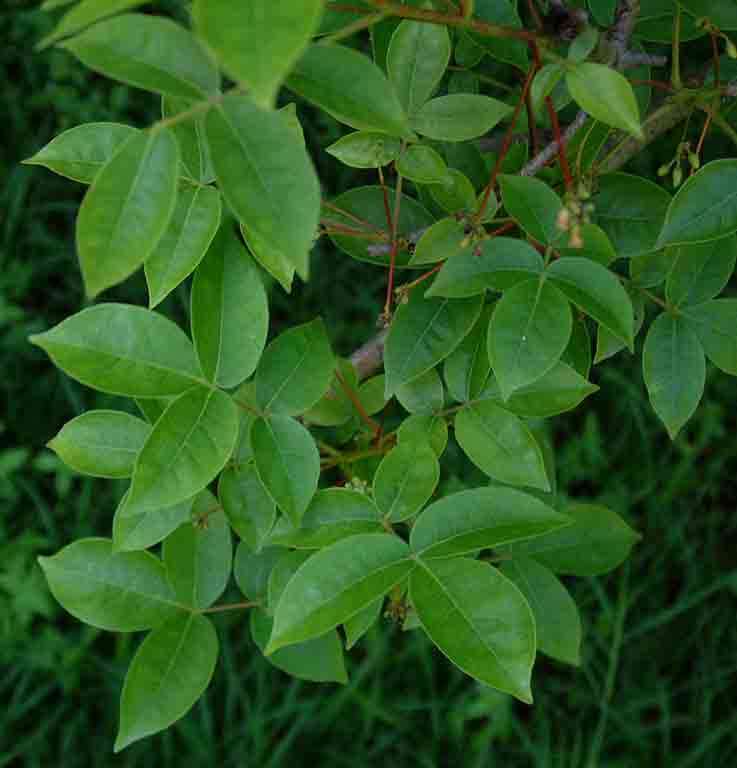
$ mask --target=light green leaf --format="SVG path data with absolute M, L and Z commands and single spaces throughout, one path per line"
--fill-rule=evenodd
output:
M 398 401 L 409 413 L 424 413 L 442 410 L 444 402 L 444 395 L 443 384 L 437 370 L 434 368 L 409 382 L 399 387 L 395 393 Z
M 267 346 L 256 373 L 256 398 L 262 410 L 289 415 L 297 415 L 308 410 L 318 402 L 328 390 L 332 382 L 336 364 L 323 321 L 319 318 L 311 322 L 285 331 Z
M 701 244 L 676 246 L 670 249 L 672 261 L 672 267 L 669 272 L 666 283 L 666 300 L 675 306 L 700 304 L 716 297 L 726 286 L 734 270 L 737 259 L 737 236 L 733 235 L 726 238 Z
M 557 573 L 585 576 L 599 575 L 614 569 L 626 559 L 635 543 L 640 539 L 640 535 L 631 528 L 614 512 L 600 505 L 575 503 L 565 507 L 563 513 L 575 521 L 571 525 L 533 540 L 508 545 L 503 549 L 515 557 L 521 555 L 533 558 Z
M 210 156 L 204 133 L 204 121 L 205 113 L 197 108 L 201 102 L 164 96 L 162 100 L 162 118 L 166 120 L 196 109 L 196 114 L 192 114 L 188 119 L 180 118 L 170 124 L 170 129 L 175 135 L 180 148 L 181 160 L 181 165 L 180 169 L 183 176 L 202 184 L 210 184 L 215 179 Z
M 549 371 L 561 357 L 569 342 L 572 328 L 572 315 L 567 299 L 551 282 L 541 278 L 524 281 L 507 290 L 497 303 L 489 326 L 488 349 L 491 364 L 500 386 L 503 398 L 507 400 L 515 390 L 533 382 Z
M 395 392 L 397 388 L 428 371 L 450 354 L 472 328 L 480 313 L 483 301 L 482 297 L 455 300 L 443 299 L 425 299 L 418 290 L 410 294 L 409 302 L 398 307 L 385 344 L 384 357 L 387 396 Z
M 259 552 L 276 521 L 276 509 L 273 501 L 260 481 L 254 463 L 239 466 L 227 467 L 220 475 L 218 486 L 219 499 L 229 523 L 239 537 L 255 552 Z
M 737 231 L 737 159 L 719 159 L 706 164 L 680 187 L 670 203 L 656 247 L 678 244 L 695 244 L 723 238 Z
M 537 179 L 503 174 L 499 178 L 503 204 L 507 211 L 533 239 L 545 244 L 551 244 L 561 237 L 556 221 L 563 204 L 557 194 L 545 183 Z
M 68 318 L 50 330 L 30 337 L 31 342 L 43 348 L 58 367 L 73 378 L 90 387 L 109 393 L 132 397 L 153 397 L 177 395 L 202 381 L 201 376 L 191 343 L 184 333 L 169 320 L 158 314 L 135 306 L 113 303 L 96 305 Z
M 488 132 L 512 112 L 512 108 L 503 102 L 487 96 L 472 94 L 452 94 L 432 99 L 423 105 L 411 118 L 411 127 L 422 135 L 435 140 L 454 142 L 465 141 L 476 138 Z
M 407 20 L 403 20 L 393 33 L 387 54 L 387 68 L 390 80 L 404 108 L 409 115 L 413 114 L 432 96 L 444 74 L 450 58 L 451 46 L 448 30 L 445 26 Z
M 291 291 L 296 269 L 290 258 L 281 251 L 276 249 L 261 241 L 249 240 L 249 233 L 241 223 L 240 230 L 250 252 L 263 269 L 277 281 L 287 293 Z
M 628 80 L 620 73 L 606 65 L 589 62 L 582 62 L 566 69 L 566 84 L 571 95 L 581 108 L 597 120 L 625 131 L 640 139 L 644 138 L 640 122 L 639 108 L 635 94 Z
M 413 414 L 402 422 L 397 433 L 397 440 L 400 445 L 407 444 L 428 444 L 433 450 L 438 458 L 444 453 L 448 440 L 448 428 L 444 417 L 436 414 Z
M 133 742 L 165 729 L 185 715 L 205 691 L 213 675 L 218 655 L 218 637 L 209 619 L 199 614 L 180 614 L 154 630 L 142 643 L 132 661 L 125 679 L 120 706 L 120 724 L 114 750 L 119 752 Z
M 443 266 L 426 295 L 459 298 L 483 293 L 487 289 L 505 291 L 519 283 L 542 274 L 544 265 L 541 255 L 531 246 L 523 240 L 501 237 L 496 237 L 468 247 L 451 256 Z
M 150 398 L 142 399 L 136 398 L 135 403 L 139 410 L 150 424 L 154 424 L 161 416 L 170 402 L 170 398 Z
M 383 72 L 367 57 L 355 50 L 341 45 L 318 45 L 312 44 L 296 64 L 285 82 L 288 88 L 319 107 L 339 121 L 358 130 L 375 131 L 399 137 L 412 137 L 406 116 L 399 100 Z M 360 82 L 360 89 L 355 88 Z
M 463 558 L 422 562 L 410 575 L 410 598 L 423 627 L 433 642 L 447 658 L 467 674 L 482 682 L 528 703 L 532 702 L 530 680 L 536 645 L 535 625 L 529 605 L 517 587 L 489 564 Z
M 453 215 L 439 220 L 427 229 L 422 235 L 416 244 L 414 253 L 410 261 L 410 266 L 417 266 L 435 263 L 446 260 L 458 253 L 462 250 L 462 242 L 466 236 L 464 230 L 463 224 L 457 220 Z
M 60 175 L 85 184 L 90 184 L 100 170 L 116 153 L 125 142 L 138 132 L 135 128 L 123 124 L 99 122 L 80 125 L 61 133 L 33 156 L 23 161 L 24 164 L 43 166 Z
M 222 391 L 198 387 L 186 392 L 172 402 L 154 426 L 137 458 L 129 495 L 124 514 L 130 516 L 156 509 L 170 507 L 189 498 L 204 488 L 216 477 L 231 455 L 238 435 L 239 418 L 237 408 L 232 399 Z
M 703 394 L 705 382 L 705 360 L 704 351 L 696 334 L 682 318 L 664 312 L 657 317 L 650 327 L 645 342 L 643 352 L 643 369 L 644 379 L 653 408 L 666 427 L 673 440 L 696 410 Z
M 530 100 L 533 107 L 534 114 L 539 115 L 544 114 L 545 104 L 546 97 L 551 96 L 565 73 L 565 69 L 558 63 L 545 65 L 539 69 L 534 78 L 530 87 Z
M 443 182 L 430 185 L 429 189 L 432 200 L 444 211 L 450 213 L 464 212 L 468 213 L 475 212 L 477 205 L 476 193 L 470 180 L 459 170 L 450 167 Z
M 346 684 L 348 680 L 341 643 L 337 631 L 333 630 L 323 635 L 301 643 L 282 648 L 274 653 L 265 657 L 271 664 L 293 677 L 314 682 L 334 682 Z M 259 650 L 264 651 L 272 632 L 273 620 L 264 611 L 252 610 L 250 617 L 250 627 L 251 635 Z
M 255 255 L 274 252 L 286 263 L 293 265 L 299 275 L 306 280 L 309 270 L 309 253 L 317 231 L 320 209 L 320 190 L 318 180 L 304 145 L 294 133 L 283 113 L 262 110 L 246 95 L 232 94 L 224 97 L 219 105 L 208 113 L 205 124 L 206 134 L 218 183 L 226 200 L 244 227 L 247 242 Z
M 537 645 L 538 650 L 554 659 L 577 666 L 581 664 L 580 651 L 582 630 L 580 617 L 577 606 L 565 587 L 549 569 L 532 559 L 520 557 L 501 564 L 500 571 L 516 585 L 528 601 L 535 621 Z
M 542 452 L 531 431 L 518 417 L 490 400 L 466 406 L 457 414 L 455 424 L 456 439 L 463 450 L 475 465 L 488 475 L 503 483 L 514 485 L 528 486 L 546 491 L 550 491 L 550 484 L 546 474 Z
M 398 537 L 382 534 L 362 534 L 344 539 L 317 553 L 303 564 L 288 584 L 277 607 L 272 635 L 265 652 L 270 654 L 282 647 L 319 636 L 349 619 L 407 577 L 414 567 L 407 545 Z
M 96 176 L 81 205 L 76 225 L 76 241 L 86 292 L 92 297 L 125 279 L 138 269 L 151 254 L 166 231 L 176 206 L 179 151 L 175 138 L 167 129 L 133 134 Z
M 219 192 L 211 187 L 187 186 L 179 190 L 173 214 L 166 229 L 151 255 L 145 262 L 144 268 L 149 294 L 149 307 L 154 308 L 196 268 L 205 255 L 217 232 L 221 218 L 222 205 Z
M 317 488 L 320 470 L 320 460 L 318 451 L 312 436 L 300 423 L 288 416 L 274 416 L 256 419 L 251 430 L 251 441 L 259 477 L 264 486 L 279 508 L 289 518 L 293 525 L 298 526 Z
M 264 349 L 268 332 L 269 316 L 267 297 L 256 265 L 237 239 L 228 223 L 221 231 L 197 269 L 193 283 L 191 297 L 191 314 L 192 334 L 202 370 L 210 381 L 224 388 L 234 388 L 254 372 Z
M 326 152 L 350 167 L 359 168 L 377 168 L 387 165 L 398 157 L 401 149 L 401 143 L 399 139 L 388 136 L 384 133 L 365 131 L 356 131 L 346 135 L 326 148 Z
M 51 557 L 40 557 L 39 561 L 53 595 L 63 608 L 79 620 L 96 627 L 110 631 L 129 632 L 148 629 L 162 623 L 178 611 L 175 594 L 167 581 L 162 562 L 148 552 L 132 552 L 114 553 L 110 539 L 88 538 L 73 542 Z
M 183 523 L 191 519 L 191 512 L 195 498 L 190 498 L 171 507 L 128 517 L 123 514 L 127 498 L 127 493 L 121 500 L 115 513 L 113 521 L 113 553 L 146 549 L 160 542 Z
M 560 258 L 552 263 L 546 271 L 547 278 L 575 305 L 602 325 L 632 348 L 634 336 L 634 311 L 629 296 L 615 274 L 605 267 L 591 260 L 576 258 Z
M 504 487 L 490 487 L 464 491 L 449 495 L 430 505 L 418 518 L 411 530 L 410 547 L 422 560 L 462 555 L 512 542 L 531 538 L 545 534 L 569 524 L 570 520 L 532 495 Z
M 401 522 L 414 516 L 422 509 L 434 493 L 440 478 L 440 469 L 435 451 L 426 443 L 408 441 L 397 445 L 384 457 L 376 471 L 373 482 L 373 494 L 377 506 L 386 519 L 392 522 Z
M 265 606 L 267 594 L 269 577 L 277 561 L 282 557 L 284 549 L 266 547 L 257 553 L 253 553 L 245 543 L 241 542 L 237 547 L 233 570 L 235 580 L 240 590 L 247 599 Z
M 707 356 L 721 370 L 732 375 L 737 375 L 737 299 L 716 299 L 696 306 L 684 308 L 681 313 L 698 337 Z
M 643 177 L 621 173 L 613 173 L 602 176 L 598 179 L 598 192 L 593 198 L 595 221 L 609 237 L 619 258 L 630 258 L 651 252 L 655 247 L 671 198 L 668 192 L 653 182 Z
M 132 86 L 177 98 L 200 100 L 217 92 L 219 85 L 219 76 L 213 61 L 202 46 L 187 29 L 164 17 L 131 13 L 117 16 L 94 25 L 79 35 L 60 44 L 62 48 L 70 51 L 86 66 L 102 74 Z
M 522 71 L 526 71 L 528 63 L 527 46 L 523 41 L 507 37 L 492 37 L 480 32 L 471 32 L 469 36 L 493 58 L 511 65 Z M 499 25 L 518 29 L 523 26 L 514 4 L 508 0 L 474 0 L 474 15 L 478 20 L 495 25 Z
M 105 18 L 125 10 L 144 4 L 145 0 L 81 0 L 74 8 L 65 13 L 52 32 L 41 40 L 36 49 L 41 50 L 63 38 L 72 35 L 93 24 Z
M 346 636 L 346 649 L 350 650 L 380 618 L 384 602 L 384 598 L 380 598 L 368 605 L 358 613 L 353 616 L 344 624 L 344 628 Z
M 429 146 L 418 144 L 412 144 L 404 150 L 396 161 L 395 165 L 397 172 L 409 180 L 419 184 L 433 184 L 442 183 L 448 175 L 448 169 L 441 155 Z
M 87 412 L 66 423 L 57 435 L 47 444 L 67 465 L 78 472 L 96 477 L 115 478 L 123 478 L 131 476 L 136 458 L 150 432 L 150 426 L 144 421 L 126 413 L 108 410 L 98 410 Z
M 472 330 L 461 343 L 444 362 L 443 375 L 450 394 L 457 402 L 466 402 L 477 398 L 481 393 L 488 378 L 491 369 L 487 349 L 487 334 L 493 305 L 485 305 Z
M 247 86 L 257 102 L 266 107 L 272 106 L 279 86 L 318 27 L 322 13 L 323 0 L 289 0 L 276 3 L 271 0 L 250 0 L 246 4 L 234 3 L 229 0 L 195 0 L 192 13 L 197 32 L 214 52 L 223 68 L 234 80 Z

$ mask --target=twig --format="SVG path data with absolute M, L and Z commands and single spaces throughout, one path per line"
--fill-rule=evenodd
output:
M 367 379 L 381 367 L 383 363 L 383 352 L 388 330 L 384 329 L 352 353 L 350 357 L 350 361 L 356 371 L 358 380 L 361 381 Z
M 560 142 L 554 140 L 550 143 L 537 155 L 530 160 L 520 171 L 520 175 L 525 176 L 533 176 L 540 172 L 558 153 L 560 145 L 565 146 L 585 123 L 588 116 L 585 111 L 579 111 L 573 121 L 565 130 L 561 136 Z
M 668 56 L 650 54 L 632 51 L 626 51 L 620 61 L 620 69 L 624 70 L 631 69 L 643 66 L 658 67 L 663 67 L 667 65 L 668 61 Z

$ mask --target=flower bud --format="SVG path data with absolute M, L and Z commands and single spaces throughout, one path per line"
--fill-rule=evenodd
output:
M 731 39 L 725 37 L 726 43 L 726 50 L 727 56 L 731 59 L 737 59 L 737 47 Z
M 694 171 L 698 170 L 700 167 L 700 158 L 698 154 L 692 152 L 688 154 L 688 160 L 691 167 Z
M 570 227 L 571 219 L 569 210 L 565 206 L 559 210 L 557 217 L 556 224 L 558 229 L 563 232 L 568 231 Z
M 583 240 L 581 236 L 580 226 L 576 225 L 571 231 L 568 244 L 570 248 L 575 249 L 581 249 L 584 244 Z
M 678 164 L 674 169 L 672 174 L 673 186 L 676 187 L 680 186 L 683 178 L 683 171 Z
M 660 166 L 657 171 L 657 175 L 660 177 L 664 177 L 670 172 L 670 168 L 673 163 L 668 163 Z

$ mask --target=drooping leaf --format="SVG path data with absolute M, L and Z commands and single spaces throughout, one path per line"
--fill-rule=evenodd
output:
M 132 661 L 125 679 L 120 706 L 120 725 L 114 748 L 117 753 L 134 742 L 168 727 L 187 713 L 209 685 L 215 668 L 218 654 L 218 639 L 214 628 L 208 617 L 191 613 L 181 613 L 155 629 L 142 643 Z
M 73 378 L 90 387 L 109 393 L 132 397 L 162 397 L 180 394 L 203 380 L 190 341 L 178 327 L 159 314 L 131 305 L 109 303 L 96 305 L 68 318 L 50 330 L 30 337 L 31 342 L 43 348 L 58 367 Z
M 277 607 L 273 630 L 265 653 L 272 653 L 282 647 L 321 635 L 346 621 L 407 577 L 415 565 L 408 557 L 409 549 L 402 540 L 392 535 L 382 534 L 361 534 L 344 539 L 318 552 L 303 564 L 287 585 Z
M 581 664 L 580 651 L 582 630 L 580 617 L 577 606 L 566 588 L 549 569 L 531 558 L 520 557 L 501 563 L 500 571 L 517 586 L 528 601 L 535 621 L 537 649 L 554 659 L 577 666 Z
M 265 107 L 271 107 L 279 86 L 318 27 L 324 0 L 292 0 L 276 3 L 271 0 L 250 0 L 245 4 L 234 4 L 228 0 L 196 0 L 192 12 L 194 23 L 198 33 L 214 52 L 223 68 L 233 79 L 247 86 L 258 102 Z
M 258 418 L 251 428 L 251 441 L 259 477 L 264 486 L 282 512 L 289 518 L 293 525 L 298 526 L 317 488 L 320 470 L 319 454 L 312 436 L 300 423 L 288 416 L 274 415 L 267 418 Z
M 479 137 L 489 131 L 511 113 L 512 108 L 503 102 L 487 96 L 472 94 L 451 94 L 434 98 L 424 104 L 416 113 L 411 116 L 410 123 L 413 129 L 422 135 L 434 140 L 454 142 L 465 141 Z
M 408 441 L 397 445 L 381 461 L 374 477 L 373 492 L 376 504 L 384 517 L 392 522 L 399 522 L 409 519 L 420 511 L 431 497 L 437 486 L 441 474 L 436 454 L 432 448 L 426 443 Z
M 179 190 L 174 210 L 168 225 L 157 245 L 144 264 L 144 268 L 149 294 L 149 307 L 154 308 L 190 274 L 194 271 L 205 255 L 217 232 L 221 218 L 222 204 L 219 192 L 211 187 L 188 186 Z
M 356 131 L 346 135 L 328 147 L 324 150 L 346 165 L 356 168 L 377 168 L 387 165 L 398 157 L 401 147 L 401 141 L 384 133 L 367 131 Z
M 137 515 L 147 511 L 169 507 L 189 498 L 207 486 L 217 475 L 224 466 L 232 453 L 238 433 L 239 420 L 237 408 L 232 399 L 222 391 L 196 387 L 183 394 L 172 402 L 154 426 L 137 458 L 127 504 L 124 511 L 125 516 Z
M 100 122 L 80 125 L 63 132 L 56 137 L 33 156 L 23 161 L 26 164 L 43 166 L 60 175 L 85 184 L 90 184 L 103 166 L 113 157 L 123 144 L 138 131 L 134 128 L 121 124 Z
M 295 135 L 283 114 L 261 109 L 246 95 L 230 94 L 208 113 L 205 123 L 206 134 L 218 183 L 225 198 L 243 226 L 247 242 L 256 255 L 273 252 L 296 269 L 297 273 L 306 280 L 309 270 L 309 254 L 318 226 L 320 207 L 320 191 L 318 179 L 303 143 Z
M 410 542 L 411 550 L 424 560 L 433 558 L 456 556 L 494 547 L 507 543 L 536 537 L 567 525 L 570 520 L 532 495 L 504 487 L 490 487 L 463 491 L 446 496 L 430 505 L 418 518 L 411 530 Z
M 164 568 L 160 560 L 148 552 L 126 552 L 114 553 L 110 539 L 88 538 L 73 542 L 51 557 L 40 557 L 39 561 L 53 595 L 63 608 L 81 621 L 107 631 L 128 632 L 149 629 L 165 621 L 178 611 L 175 593 L 167 581 Z
M 643 353 L 643 373 L 651 404 L 673 440 L 694 413 L 702 397 L 705 383 L 705 356 L 699 338 L 685 320 L 664 312 L 651 325 L 646 338 Z
M 462 449 L 475 465 L 488 475 L 503 483 L 537 488 L 546 491 L 551 489 L 546 473 L 541 449 L 528 427 L 515 415 L 492 401 L 469 404 L 458 412 L 455 423 L 456 438 Z
M 84 65 L 106 76 L 138 88 L 178 98 L 200 100 L 214 94 L 219 86 L 219 75 L 214 63 L 203 47 L 189 31 L 166 17 L 129 13 L 105 20 L 59 45 L 74 54 Z
M 245 542 L 254 552 L 258 552 L 273 528 L 276 518 L 276 510 L 274 502 L 262 485 L 253 462 L 244 465 L 228 467 L 221 473 L 218 485 L 218 495 L 225 514 L 229 523 L 241 540 Z
M 532 699 L 530 680 L 536 645 L 535 626 L 531 610 L 524 597 L 516 586 L 489 564 L 464 558 L 421 561 L 410 577 L 410 598 L 423 627 L 435 645 L 457 666 L 475 679 L 529 703 Z
M 503 204 L 507 211 L 531 237 L 541 243 L 550 244 L 560 238 L 561 233 L 557 226 L 557 216 L 563 205 L 557 194 L 546 184 L 540 180 L 529 177 L 502 174 L 499 178 Z
M 168 129 L 134 133 L 96 176 L 81 205 L 76 226 L 76 241 L 86 292 L 92 297 L 127 278 L 140 267 L 153 252 L 166 230 L 176 206 L 179 151 L 175 138 Z
M 674 246 L 672 250 L 672 265 L 666 281 L 666 300 L 675 306 L 684 305 L 697 305 L 714 298 L 725 288 L 734 270 L 737 259 L 737 236 L 733 235 L 726 238 L 701 244 Z
M 682 312 L 684 317 L 699 339 L 707 356 L 721 370 L 732 375 L 737 375 L 737 299 L 716 299 L 696 306 L 684 308 Z

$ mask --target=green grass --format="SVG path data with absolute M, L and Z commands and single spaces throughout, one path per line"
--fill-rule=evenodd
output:
M 318 686 L 294 681 L 267 665 L 250 641 L 245 615 L 218 615 L 223 649 L 215 681 L 200 704 L 173 730 L 112 756 L 119 690 L 138 636 L 112 636 L 81 625 L 59 609 L 49 596 L 34 559 L 80 536 L 107 533 L 120 486 L 73 477 L 43 446 L 64 421 L 95 405 L 120 401 L 98 397 L 57 373 L 26 337 L 77 310 L 84 302 L 73 248 L 73 222 L 82 187 L 17 163 L 65 127 L 89 120 L 114 119 L 140 123 L 155 113 L 154 100 L 84 73 L 61 52 L 29 53 L 50 23 L 28 3 L 13 0 L 0 11 L 3 122 L 0 205 L 0 397 L 0 766 L 189 766 L 422 766 L 573 768 L 687 767 L 722 768 L 737 764 L 737 713 L 733 705 L 737 679 L 737 479 L 737 381 L 711 371 L 703 404 L 687 432 L 671 445 L 647 403 L 636 359 L 624 353 L 594 374 L 602 389 L 580 412 L 554 422 L 560 487 L 573 496 L 600 499 L 622 513 L 644 535 L 629 564 L 608 577 L 570 582 L 585 622 L 583 665 L 578 670 L 540 660 L 534 674 L 535 704 L 531 709 L 477 685 L 449 665 L 417 633 L 403 633 L 388 622 L 371 632 L 351 657 L 348 686 Z M 357 265 L 321 243 L 315 256 L 313 280 L 288 300 L 275 288 L 272 313 L 277 327 L 304 321 L 323 311 L 338 351 L 346 353 L 369 335 L 382 298 L 382 280 L 369 266 Z M 335 134 L 335 125 L 309 116 L 306 127 L 309 146 L 325 145 Z M 134 278 L 113 295 L 120 300 L 142 301 L 143 281 Z M 320 171 L 335 191 L 348 179 L 322 156 Z M 184 318 L 187 294 L 184 288 L 168 300 L 165 310 Z

